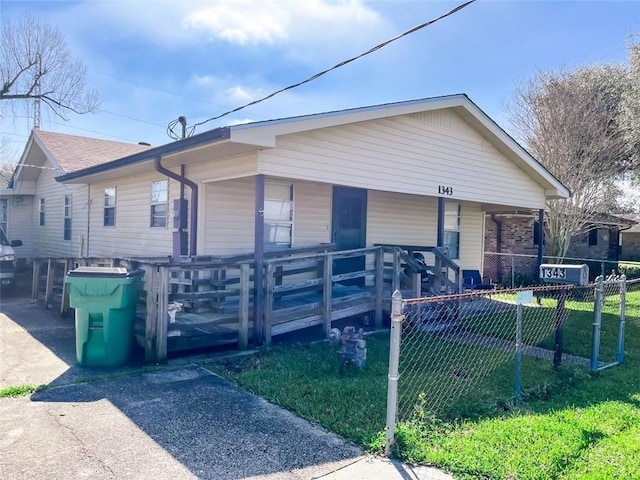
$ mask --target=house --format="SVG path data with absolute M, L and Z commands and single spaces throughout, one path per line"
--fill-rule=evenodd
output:
M 508 209 L 542 209 L 547 198 L 566 198 L 570 192 L 471 101 L 466 95 L 453 95 L 217 128 L 179 141 L 57 176 L 59 187 L 83 191 L 83 220 L 78 218 L 86 256 L 140 256 L 180 254 L 219 255 L 333 243 L 341 250 L 379 244 L 447 246 L 449 254 L 463 268 L 482 269 L 485 212 Z M 47 202 L 47 195 L 39 191 L 37 200 Z M 63 234 L 59 220 L 57 237 Z
M 15 249 L 19 261 L 29 263 L 34 257 L 87 256 L 89 190 L 87 185 L 65 185 L 56 181 L 55 177 L 148 149 L 149 145 L 131 144 L 37 130 L 33 130 L 7 189 L 0 189 L 0 222 L 10 239 L 21 239 L 24 245 Z
M 131 259 L 145 269 L 146 319 L 138 338 L 149 359 L 162 360 L 174 340 L 174 350 L 205 344 L 189 340 L 189 335 L 229 336 L 245 347 L 251 329 L 258 343 L 275 335 L 321 323 L 328 334 L 334 320 L 375 311 L 375 325 L 382 325 L 383 298 L 391 299 L 384 288 L 399 286 L 399 266 L 411 266 L 413 252 L 423 252 L 432 272 L 434 293 L 460 290 L 460 269 L 483 270 L 485 213 L 513 210 L 541 210 L 549 198 L 567 198 L 569 191 L 465 95 L 452 95 L 216 128 L 169 144 L 127 153 L 113 151 L 73 156 L 62 146 L 45 159 L 58 168 L 62 159 L 91 161 L 95 164 L 56 175 L 45 170 L 19 177 L 33 183 L 33 233 L 36 255 Z M 172 325 L 168 324 L 168 304 L 176 300 L 185 307 Z M 65 220 L 64 195 L 72 195 L 71 227 Z M 58 244 L 65 236 L 72 237 L 65 252 Z M 45 219 L 41 226 L 39 206 L 43 204 Z M 35 132 L 32 141 L 37 143 L 43 132 Z M 412 275 L 414 288 L 422 275 Z M 411 292 L 421 295 L 422 284 Z M 307 294 L 315 297 L 300 304 Z

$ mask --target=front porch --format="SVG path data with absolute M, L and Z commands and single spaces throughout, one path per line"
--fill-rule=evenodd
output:
M 66 272 L 80 265 L 118 266 L 145 271 L 137 313 L 136 336 L 148 362 L 162 362 L 172 353 L 204 347 L 235 345 L 242 350 L 252 345 L 270 344 L 273 337 L 320 325 L 326 336 L 337 320 L 358 316 L 361 322 L 379 328 L 383 327 L 385 312 L 389 312 L 392 291 L 401 290 L 405 298 L 436 294 L 460 292 L 460 269 L 439 247 L 384 245 L 339 251 L 331 243 L 312 247 L 265 253 L 262 275 L 256 280 L 256 262 L 253 254 L 229 256 L 202 256 L 171 263 L 170 258 L 73 258 L 39 259 L 34 261 L 32 297 L 51 309 L 55 305 L 64 316 L 70 308 L 64 282 Z M 338 273 L 350 259 L 359 259 L 348 272 Z M 428 261 L 426 266 L 415 259 L 414 252 L 421 252 Z

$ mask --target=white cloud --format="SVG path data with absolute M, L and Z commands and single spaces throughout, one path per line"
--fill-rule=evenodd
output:
M 199 33 L 203 33 L 212 39 L 218 39 L 241 45 L 249 44 L 272 44 L 287 38 L 287 30 L 291 21 L 291 17 L 285 7 L 288 3 L 272 2 L 256 2 L 249 0 L 237 0 L 233 1 L 221 1 L 212 6 L 199 9 L 189 14 L 183 23 L 183 28 L 193 30 Z
M 195 9 L 186 18 L 183 27 L 205 35 L 212 40 L 220 40 L 241 45 L 252 44 L 276 44 L 290 42 L 307 42 L 321 37 L 327 40 L 363 27 L 374 27 L 382 23 L 380 16 L 364 4 L 362 0 L 344 0 L 331 2 L 324 0 L 220 0 L 213 5 Z

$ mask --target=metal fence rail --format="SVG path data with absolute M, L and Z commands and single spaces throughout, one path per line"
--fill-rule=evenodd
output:
M 597 371 L 624 361 L 624 341 L 625 295 L 628 290 L 640 291 L 640 281 L 628 282 L 619 277 L 583 286 L 553 285 L 404 300 L 397 291 L 393 297 L 387 429 L 388 449 L 393 441 L 396 423 L 437 416 L 446 419 L 477 415 L 496 407 L 496 398 L 502 398 L 506 407 L 540 388 L 541 373 L 562 366 Z
M 483 276 L 491 279 L 492 283 L 502 288 L 516 288 L 530 286 L 539 284 L 538 275 L 538 256 L 531 255 L 506 253 L 484 252 Z M 562 257 L 543 256 L 541 263 L 587 264 L 592 279 L 600 275 L 607 277 L 619 271 L 619 262 L 606 260 Z

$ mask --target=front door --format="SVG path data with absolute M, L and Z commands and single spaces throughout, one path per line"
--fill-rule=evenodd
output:
M 355 188 L 334 186 L 333 191 L 332 216 L 332 238 L 337 250 L 348 250 L 366 247 L 366 222 L 367 200 L 367 190 Z M 365 256 L 357 257 L 336 260 L 334 267 L 334 274 L 348 273 L 365 269 Z M 364 278 L 359 278 L 351 281 L 339 282 L 343 284 L 364 286 Z

